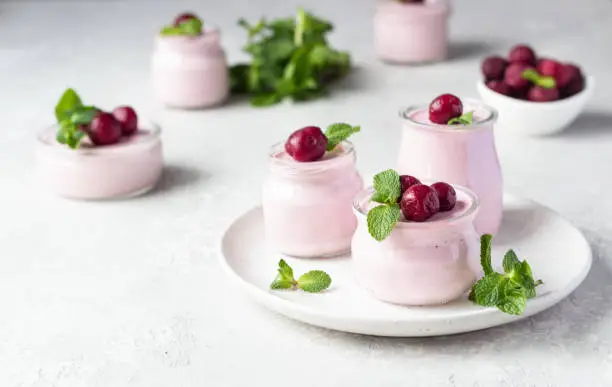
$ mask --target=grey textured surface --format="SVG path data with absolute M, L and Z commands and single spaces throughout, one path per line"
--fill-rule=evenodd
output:
M 234 24 L 239 15 L 254 20 L 262 14 L 283 15 L 293 13 L 297 0 L 221 1 L 163 2 L 0 2 L 0 110 L 3 126 L 0 141 L 0 385 L 10 387 L 129 386 L 160 387 L 274 385 L 311 386 L 612 386 L 612 211 L 610 166 L 612 162 L 612 73 L 608 70 L 612 59 L 612 2 L 601 0 L 456 1 L 451 23 L 452 37 L 451 58 L 447 62 L 425 67 L 384 66 L 374 58 L 371 43 L 372 0 L 310 1 L 307 8 L 336 22 L 333 44 L 350 50 L 358 67 L 327 100 L 257 110 L 237 101 L 216 111 L 186 112 L 162 110 L 152 102 L 147 71 L 154 33 L 176 12 L 191 8 L 222 28 L 223 42 L 232 61 L 238 60 L 245 34 Z M 516 41 L 532 43 L 541 53 L 577 61 L 597 80 L 597 90 L 586 111 L 566 133 L 546 139 L 519 139 L 500 132 L 497 139 L 507 190 L 548 204 L 585 231 L 595 253 L 594 267 L 583 285 L 572 296 L 546 312 L 519 323 L 470 334 L 428 339 L 391 339 L 357 336 L 310 327 L 275 315 L 248 302 L 226 282 L 215 260 L 218 240 L 224 227 L 238 214 L 258 203 L 267 147 L 297 126 L 343 120 L 361 124 L 364 131 L 355 138 L 361 171 L 366 176 L 394 164 L 399 130 L 397 107 L 426 100 L 443 91 L 474 97 L 480 57 L 492 52 L 504 53 Z M 107 108 L 128 102 L 162 123 L 168 168 L 158 191 L 132 201 L 97 203 L 67 201 L 51 196 L 37 186 L 33 154 L 34 134 L 52 121 L 52 107 L 65 86 L 73 86 L 88 100 Z

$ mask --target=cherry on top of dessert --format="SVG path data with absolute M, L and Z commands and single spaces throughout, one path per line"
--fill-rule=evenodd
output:
M 461 100 L 453 94 L 444 94 L 435 98 L 429 105 L 429 120 L 434 123 L 439 124 L 446 125 L 451 119 L 460 117 L 463 113 L 463 106 Z
M 308 126 L 297 130 L 290 135 L 285 144 L 285 150 L 294 160 L 301 162 L 306 162 L 315 161 L 323 157 L 326 151 L 328 139 L 318 126 Z
M 404 193 L 400 202 L 401 211 L 405 218 L 410 221 L 423 222 L 440 211 L 440 204 L 438 196 L 434 189 L 424 184 L 417 184 L 408 188 Z

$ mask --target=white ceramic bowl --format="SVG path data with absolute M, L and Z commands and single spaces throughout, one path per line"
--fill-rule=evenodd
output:
M 477 84 L 477 89 L 482 100 L 496 109 L 500 115 L 495 126 L 497 131 L 529 136 L 541 136 L 560 132 L 571 124 L 577 117 L 592 94 L 595 84 L 593 76 L 586 76 L 585 81 L 585 88 L 579 93 L 568 98 L 552 102 L 533 102 L 516 99 L 506 96 L 489 89 L 481 79 Z

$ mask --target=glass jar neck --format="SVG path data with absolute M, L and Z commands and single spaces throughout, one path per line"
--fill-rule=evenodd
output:
M 277 152 L 272 151 L 269 158 L 269 168 L 270 174 L 277 178 L 293 180 L 310 181 L 333 179 L 339 176 L 345 175 L 355 169 L 355 163 L 356 159 L 354 151 L 350 145 L 349 149 L 334 155 L 327 154 L 325 159 L 312 162 L 299 162 L 292 159 L 287 154 L 280 150 Z

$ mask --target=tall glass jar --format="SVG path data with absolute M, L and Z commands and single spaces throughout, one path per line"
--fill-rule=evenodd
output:
M 352 210 L 353 197 L 363 188 L 363 182 L 355 166 L 356 157 L 353 145 L 346 140 L 334 152 L 328 152 L 322 160 L 313 162 L 297 162 L 285 153 L 283 144 L 274 145 L 269 154 L 269 165 L 268 174 L 263 186 L 263 196 L 262 200 L 266 240 L 276 250 L 287 255 L 301 257 L 326 257 L 342 254 L 350 249 L 351 239 L 357 225 L 357 221 Z
M 473 221 L 479 207 L 479 202 L 475 194 L 462 187 L 454 186 L 457 196 L 457 203 L 452 211 L 439 213 L 425 222 L 398 222 L 388 237 L 379 243 L 368 233 L 367 214 L 372 205 L 370 198 L 373 192 L 372 188 L 361 191 L 357 196 L 354 203 L 354 209 L 358 219 L 358 227 L 352 240 L 352 259 L 354 272 L 358 282 L 376 298 L 387 302 L 405 305 L 434 305 L 446 303 L 462 296 L 470 288 L 480 272 L 479 266 L 479 237 L 474 228 Z
M 229 92 L 228 70 L 226 56 L 220 44 L 220 33 L 216 30 L 209 30 L 198 36 L 157 36 L 152 62 L 152 80 L 156 98 L 168 106 L 179 108 L 201 108 L 220 104 L 227 99 Z
M 450 11 L 447 0 L 426 0 L 422 2 L 401 2 L 397 0 L 378 0 L 373 22 L 375 48 L 378 55 L 382 60 L 397 63 L 423 63 L 441 61 L 447 57 L 447 28 Z
M 464 112 L 474 111 L 474 122 L 469 125 L 440 125 L 429 122 L 427 105 L 410 107 L 400 112 L 403 122 L 402 137 L 400 145 L 398 161 L 398 172 L 415 176 L 420 179 L 442 181 L 467 187 L 476 193 L 480 200 L 481 206 L 479 213 L 475 220 L 476 229 L 481 233 L 496 234 L 501 223 L 503 208 L 503 186 L 502 175 L 494 141 L 493 126 L 497 119 L 497 111 L 479 101 L 464 99 Z

